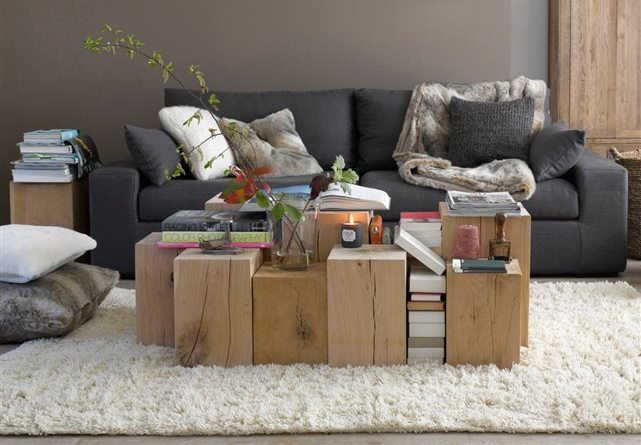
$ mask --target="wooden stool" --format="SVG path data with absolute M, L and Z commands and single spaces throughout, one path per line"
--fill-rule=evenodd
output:
M 137 243 L 135 247 L 136 301 L 136 335 L 139 342 L 146 345 L 153 344 L 174 347 L 174 289 L 173 260 L 185 249 L 160 249 L 155 244 L 161 240 L 161 233 L 155 231 Z
M 406 328 L 406 253 L 396 246 L 382 245 L 366 245 L 361 248 L 351 249 L 334 246 L 327 260 L 328 312 L 328 361 L 331 366 L 359 366 L 405 364 L 407 335 Z
M 452 365 L 465 364 L 480 365 L 493 363 L 502 368 L 509 368 L 520 360 L 520 321 L 522 282 L 522 276 L 518 260 L 513 260 L 507 266 L 507 273 L 453 273 L 452 264 L 448 264 L 447 275 L 446 326 L 446 362 Z
M 235 255 L 220 255 L 204 254 L 198 249 L 187 249 L 174 259 L 174 274 L 175 280 L 174 299 L 175 341 L 176 354 L 181 364 L 189 366 L 198 364 L 223 366 L 252 365 L 252 277 L 262 262 L 262 254 L 260 249 L 245 249 L 243 253 Z
M 316 364 L 327 363 L 327 286 L 326 263 L 314 263 L 311 269 L 306 271 L 291 271 L 279 270 L 265 263 L 253 276 L 253 314 L 254 364 L 288 364 L 301 363 Z
M 523 278 L 522 282 L 521 319 L 521 345 L 528 346 L 529 300 L 530 268 L 531 250 L 531 216 L 521 203 L 520 208 L 520 214 L 516 216 L 508 216 L 505 228 L 506 235 L 511 242 L 512 257 L 518 260 Z M 454 254 L 456 239 L 457 226 L 468 224 L 478 226 L 480 237 L 481 258 L 487 258 L 489 254 L 489 241 L 495 237 L 495 216 L 462 216 L 450 215 L 448 205 L 442 201 L 439 205 L 442 221 L 442 257 L 446 260 L 451 260 Z

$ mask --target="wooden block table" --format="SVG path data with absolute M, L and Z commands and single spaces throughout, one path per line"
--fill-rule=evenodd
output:
M 389 365 L 406 363 L 406 342 L 407 338 L 406 325 L 406 253 L 396 246 L 376 245 L 367 245 L 357 249 L 346 249 L 336 245 L 332 250 L 327 261 L 328 315 L 328 363 L 333 366 L 346 366 Z
M 318 364 L 327 363 L 327 286 L 326 263 L 314 263 L 309 271 L 287 271 L 277 269 L 266 263 L 256 273 L 253 278 L 253 330 L 254 364 L 264 364 L 275 363 L 284 365 L 298 363 Z
M 513 260 L 508 266 L 508 273 L 454 273 L 450 262 L 447 271 L 446 336 L 446 362 L 452 365 L 465 364 L 480 365 L 493 363 L 502 368 L 508 368 L 520 360 L 520 334 L 521 286 L 522 276 L 518 260 Z
M 235 255 L 218 255 L 204 254 L 198 249 L 187 249 L 174 259 L 174 275 L 175 279 L 174 294 L 175 346 L 177 356 L 181 364 L 189 366 L 200 364 L 204 365 L 231 366 L 252 364 L 252 277 L 263 261 L 260 249 L 247 249 L 242 253 Z
M 66 183 L 20 183 L 10 182 L 10 202 L 11 224 L 18 224 L 59 226 L 85 233 L 88 233 L 89 226 L 88 197 L 88 183 L 87 178 Z
M 156 232 L 149 235 L 135 245 L 136 303 L 136 328 L 137 340 L 145 345 L 154 344 L 174 347 L 174 284 L 173 261 L 184 249 L 161 249 L 155 246 L 161 239 L 161 233 Z
M 528 346 L 529 300 L 531 245 L 531 216 L 521 204 L 521 211 L 519 216 L 509 216 L 505 225 L 506 236 L 511 242 L 512 257 L 518 260 L 523 278 L 522 283 L 521 318 L 521 345 Z M 449 215 L 449 208 L 445 202 L 441 202 L 439 206 L 442 220 L 442 255 L 445 260 L 452 260 L 455 249 L 457 228 L 463 224 L 476 225 L 479 229 L 481 254 L 481 258 L 487 258 L 489 254 L 489 241 L 495 238 L 495 221 L 494 216 L 482 217 L 475 216 L 474 217 Z

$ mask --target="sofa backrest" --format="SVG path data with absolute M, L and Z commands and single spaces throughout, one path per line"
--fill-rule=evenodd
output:
M 222 103 L 218 114 L 221 116 L 249 122 L 285 108 L 290 109 L 294 116 L 297 130 L 311 155 L 315 157 L 324 169 L 329 169 L 338 153 L 344 157 L 348 166 L 355 167 L 357 159 L 357 134 L 354 95 L 354 89 L 291 92 L 287 91 L 249 92 L 215 92 Z M 186 91 L 181 89 L 165 89 L 165 106 L 187 105 L 200 106 L 197 100 Z

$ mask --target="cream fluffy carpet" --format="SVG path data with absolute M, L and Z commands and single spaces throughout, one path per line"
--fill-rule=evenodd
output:
M 184 368 L 177 365 L 171 348 L 137 345 L 134 336 L 134 291 L 116 289 L 108 296 L 93 320 L 64 338 L 29 342 L 0 357 L 0 434 L 150 434 L 173 435 L 212 434 L 237 435 L 261 433 L 482 431 L 489 432 L 641 432 L 641 295 L 626 283 L 586 283 L 554 282 L 531 285 L 531 347 L 523 350 L 521 364 L 506 372 L 489 365 L 484 367 L 434 365 L 333 369 L 326 366 L 263 366 L 228 369 L 202 367 Z

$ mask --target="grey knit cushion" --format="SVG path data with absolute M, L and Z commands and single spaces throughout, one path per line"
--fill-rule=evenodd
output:
M 454 165 L 462 167 L 473 167 L 497 159 L 515 158 L 527 161 L 529 146 L 534 114 L 535 100 L 529 97 L 512 101 L 498 102 L 475 102 L 463 100 L 453 97 L 449 106 L 451 127 L 448 151 L 448 158 Z

